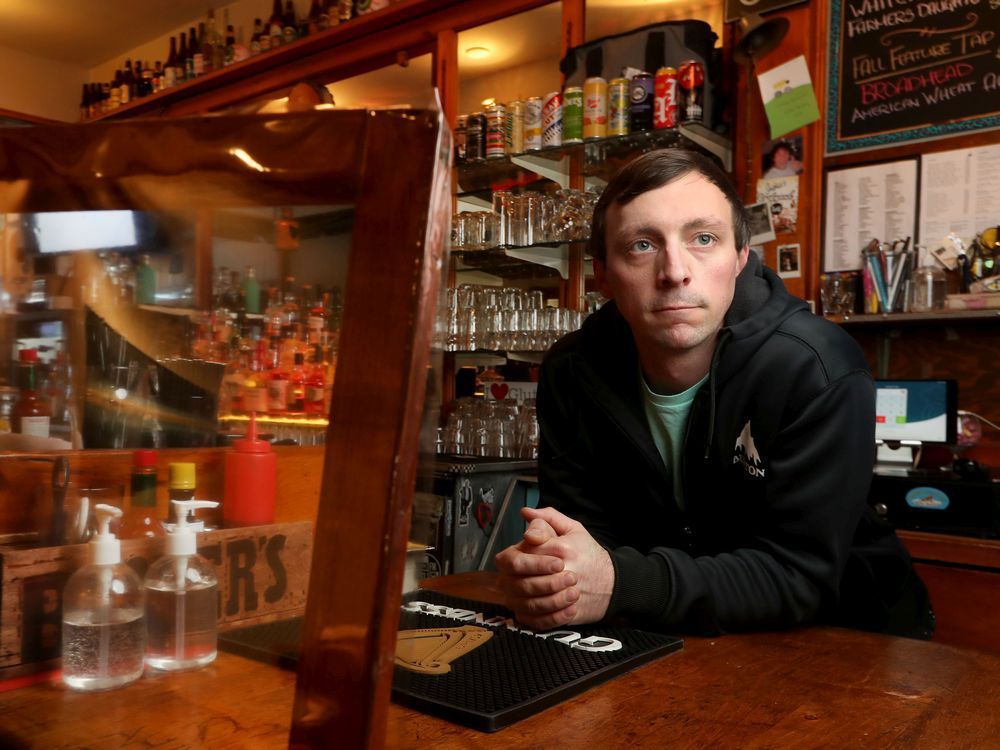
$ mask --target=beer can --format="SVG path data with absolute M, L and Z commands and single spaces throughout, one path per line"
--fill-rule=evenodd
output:
M 485 155 L 487 159 L 500 159 L 506 157 L 506 147 L 505 124 L 506 108 L 500 104 L 495 104 L 486 111 Z
M 563 144 L 581 143 L 583 139 L 583 114 L 584 104 L 583 89 L 579 87 L 567 87 L 563 93 Z
M 654 84 L 654 99 L 653 122 L 654 129 L 672 129 L 677 127 L 678 113 L 678 99 L 677 95 L 678 79 L 678 71 L 672 67 L 661 67 L 656 74 Z
M 526 100 L 524 116 L 524 132 L 525 150 L 530 151 L 540 150 L 542 143 L 542 106 L 543 102 L 541 97 L 531 97 Z
M 547 93 L 543 100 L 542 117 L 542 147 L 557 147 L 562 145 L 563 115 L 562 94 L 558 91 Z
M 626 78 L 616 78 L 609 82 L 608 91 L 608 136 L 623 136 L 629 134 L 629 84 Z
M 679 69 L 679 86 L 681 93 L 679 112 L 681 122 L 703 122 L 704 68 L 699 62 L 692 60 L 683 62 Z
M 468 115 L 459 115 L 456 120 L 454 136 L 455 144 L 455 164 L 462 164 L 466 162 L 466 143 Z
M 471 163 L 482 162 L 485 157 L 485 144 L 486 118 L 482 112 L 478 112 L 468 116 L 466 131 L 466 162 Z
M 630 85 L 630 129 L 632 133 L 652 130 L 653 125 L 654 77 L 647 72 L 643 71 L 632 77 Z
M 599 77 L 592 77 L 585 80 L 584 85 L 584 96 L 583 135 L 585 140 L 603 138 L 607 136 L 608 115 L 608 85 L 606 79 Z
M 524 114 L 525 106 L 523 101 L 515 100 L 507 104 L 507 112 L 505 120 L 505 136 L 507 149 L 508 153 L 515 154 L 525 151 L 524 138 Z

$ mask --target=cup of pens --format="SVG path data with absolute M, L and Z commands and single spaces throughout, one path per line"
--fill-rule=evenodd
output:
M 870 314 L 881 313 L 907 312 L 909 305 L 909 280 L 915 264 L 915 250 L 910 248 L 911 237 L 890 242 L 881 242 L 877 239 L 872 239 L 862 252 L 863 265 L 862 273 L 864 300 L 863 311 Z

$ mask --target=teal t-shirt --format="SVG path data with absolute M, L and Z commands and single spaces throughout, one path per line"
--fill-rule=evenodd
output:
M 708 379 L 707 374 L 699 381 L 681 393 L 675 394 L 662 394 L 654 392 L 649 386 L 640 370 L 641 389 L 647 421 L 655 444 L 672 479 L 674 494 L 679 507 L 684 508 L 683 491 L 679 467 L 681 462 L 685 431 L 692 404 L 699 389 Z

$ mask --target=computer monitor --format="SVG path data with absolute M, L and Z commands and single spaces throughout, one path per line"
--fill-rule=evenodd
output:
M 957 441 L 957 386 L 954 380 L 876 380 L 876 424 L 875 435 L 877 443 L 894 445 L 953 444 Z

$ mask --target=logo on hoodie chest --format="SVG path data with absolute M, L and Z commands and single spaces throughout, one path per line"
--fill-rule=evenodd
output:
M 748 420 L 735 442 L 732 464 L 741 464 L 750 477 L 764 479 L 766 475 L 764 464 L 758 452 L 752 436 L 750 421 Z

